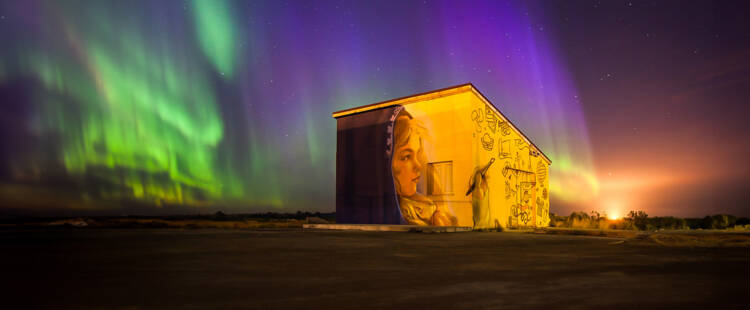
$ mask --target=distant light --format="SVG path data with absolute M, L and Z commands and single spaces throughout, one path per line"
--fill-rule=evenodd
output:
M 623 210 L 623 206 L 622 208 L 623 203 L 621 199 L 615 198 L 611 198 L 613 199 L 609 201 L 604 208 L 606 210 L 607 218 L 610 220 L 619 220 L 621 217 L 621 210 Z

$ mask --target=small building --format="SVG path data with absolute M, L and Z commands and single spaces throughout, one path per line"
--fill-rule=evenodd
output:
M 543 227 L 549 224 L 549 168 L 551 161 L 544 153 L 470 83 L 335 112 L 331 115 L 337 120 L 336 188 L 336 215 L 338 223 L 369 224 L 401 224 L 447 226 L 470 226 L 477 229 Z

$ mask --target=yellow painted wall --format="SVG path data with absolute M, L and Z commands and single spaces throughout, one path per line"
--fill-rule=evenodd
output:
M 540 227 L 547 226 L 549 222 L 549 165 L 538 150 L 532 145 L 496 110 L 479 96 L 474 96 L 471 115 L 474 127 L 473 138 L 473 148 L 476 152 L 475 159 L 478 165 L 483 165 L 495 157 L 494 163 L 489 168 L 487 181 L 489 185 L 489 221 L 480 222 L 475 228 L 492 228 L 496 226 L 509 227 Z
M 469 179 L 469 174 L 473 168 L 472 151 L 468 148 L 472 143 L 472 124 L 470 118 L 462 117 L 462 112 L 471 111 L 473 94 L 468 91 L 454 95 L 416 102 L 405 106 L 406 110 L 416 119 L 422 122 L 428 130 L 429 138 L 424 141 L 424 146 L 428 161 L 432 163 L 451 161 L 453 170 L 452 193 L 445 193 L 437 195 L 430 195 L 426 189 L 427 178 L 422 178 L 418 187 L 419 192 L 426 195 L 440 207 L 445 208 L 457 217 L 459 226 L 473 226 L 471 197 L 466 196 L 466 183 Z
M 477 229 L 520 227 L 547 227 L 549 220 L 549 164 L 535 147 L 528 142 L 503 116 L 474 91 L 470 90 L 435 98 L 428 98 L 403 105 L 406 111 L 423 124 L 430 136 L 423 141 L 423 147 L 429 163 L 441 163 L 450 162 L 452 166 L 452 192 L 439 190 L 428 192 L 428 177 L 420 179 L 417 192 L 426 196 L 441 208 L 454 215 L 460 226 L 473 226 Z M 477 172 L 493 160 L 483 177 L 477 177 Z M 474 179 L 475 188 L 470 195 L 466 194 Z M 425 177 L 429 172 L 427 167 L 423 167 Z

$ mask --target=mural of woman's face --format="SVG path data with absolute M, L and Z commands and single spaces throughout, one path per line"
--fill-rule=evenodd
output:
M 421 149 L 421 143 L 419 135 L 415 133 L 411 133 L 407 143 L 396 148 L 392 162 L 392 169 L 396 185 L 397 195 L 410 197 L 416 193 L 418 181 L 419 183 L 421 166 L 418 159 L 418 155 Z

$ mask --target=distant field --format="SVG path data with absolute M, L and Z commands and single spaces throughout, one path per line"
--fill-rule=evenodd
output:
M 532 231 L 537 234 L 570 235 L 595 236 L 618 238 L 622 238 L 624 242 L 633 244 L 693 247 L 750 247 L 750 231 L 728 230 L 669 230 L 647 231 L 617 230 L 580 229 L 558 228 L 545 228 Z
M 154 217 L 142 218 L 134 217 L 78 218 L 26 221 L 19 221 L 15 223 L 0 224 L 0 228 L 12 229 L 17 228 L 48 228 L 109 229 L 113 228 L 124 229 L 161 228 L 172 229 L 226 229 L 230 230 L 279 229 L 287 228 L 292 229 L 301 229 L 304 224 L 310 222 L 321 223 L 327 220 L 317 217 L 291 218 L 244 218 L 236 216 L 218 220 L 213 216 L 177 216 L 173 217 Z M 629 230 L 564 228 L 546 227 L 548 228 L 513 230 L 507 232 L 540 234 L 607 237 L 623 239 L 623 242 L 669 246 L 726 247 L 750 247 L 750 231 L 744 230 L 668 230 L 646 231 Z
M 206 229 L 210 228 L 225 229 L 250 229 L 273 228 L 302 228 L 303 223 L 314 222 L 326 223 L 333 218 L 332 214 L 309 213 L 289 214 L 279 214 L 273 213 L 254 215 L 226 215 L 222 213 L 211 215 L 150 216 L 99 217 L 53 218 L 32 218 L 10 219 L 0 223 L 0 228 L 84 228 L 88 229 L 97 228 L 162 228 L 185 229 Z
M 420 233 L 338 231 L 306 231 L 296 228 L 255 230 L 233 229 L 118 229 L 41 227 L 25 228 L 0 228 L 1 264 L 6 267 L 3 276 L 6 286 L 5 308 L 105 309 L 184 308 L 218 309 L 231 308 L 379 308 L 482 309 L 486 308 L 565 309 L 595 308 L 608 309 L 655 309 L 659 308 L 708 309 L 746 309 L 750 303 L 745 297 L 750 266 L 750 247 L 663 246 L 665 236 L 684 236 L 680 234 L 646 234 L 623 238 L 567 234 L 553 235 L 540 231 L 535 233 L 481 232 L 428 234 Z

